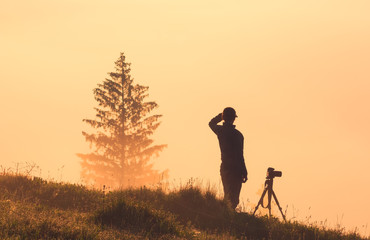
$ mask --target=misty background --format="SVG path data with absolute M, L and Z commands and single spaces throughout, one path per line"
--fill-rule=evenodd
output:
M 161 170 L 169 169 L 170 180 L 174 185 L 193 177 L 220 187 L 219 171 L 220 157 L 217 140 L 208 126 L 209 120 L 228 106 L 234 107 L 239 117 L 235 123 L 245 138 L 245 157 L 250 179 L 243 187 L 241 199 L 257 204 L 267 166 L 283 171 L 283 177 L 276 180 L 274 188 L 282 207 L 288 206 L 288 219 L 294 217 L 322 221 L 326 219 L 333 225 L 339 223 L 349 228 L 358 227 L 363 230 L 369 222 L 370 210 L 367 204 L 370 200 L 368 174 L 370 155 L 370 109 L 369 105 L 370 21 L 368 1 L 320 1 L 301 2 L 287 1 L 255 3 L 240 1 L 189 1 L 183 2 L 163 1 L 149 2 L 107 1 L 103 3 L 98 1 L 1 1 L 0 20 L 1 84 L 0 107 L 1 111 L 0 126 L 1 166 L 13 167 L 20 162 L 33 162 L 40 166 L 42 177 L 73 182 L 80 182 L 80 165 L 76 153 L 89 151 L 89 147 L 80 132 L 88 129 L 81 119 L 94 117 L 95 102 L 92 91 L 113 69 L 113 63 L 121 51 L 125 52 L 128 62 L 132 63 L 132 77 L 140 84 L 149 86 L 150 98 L 160 104 L 156 112 L 163 115 L 162 123 L 154 136 L 155 143 L 169 145 L 155 161 L 155 167 Z

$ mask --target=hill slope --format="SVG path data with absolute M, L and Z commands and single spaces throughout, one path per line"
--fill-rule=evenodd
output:
M 191 185 L 184 187 L 177 191 L 165 193 L 161 190 L 152 190 L 144 188 L 116 191 L 105 194 L 103 191 L 89 190 L 83 186 L 50 182 L 37 178 L 29 178 L 25 176 L 0 175 L 0 239 L 253 239 L 278 240 L 282 239 L 307 240 L 342 240 L 350 240 L 363 239 L 356 233 L 346 233 L 341 230 L 325 229 L 315 226 L 308 226 L 295 222 L 282 223 L 278 219 L 252 216 L 246 213 L 236 213 L 210 191 L 204 191 Z

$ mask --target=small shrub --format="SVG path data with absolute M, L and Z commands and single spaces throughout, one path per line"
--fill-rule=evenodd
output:
M 179 236 L 184 235 L 184 227 L 180 225 L 172 214 L 162 211 L 153 209 L 146 205 L 145 204 L 126 200 L 122 198 L 113 200 L 97 211 L 96 212 L 94 217 L 96 222 L 104 225 L 113 226 L 122 229 L 129 229 L 136 232 L 145 232 L 148 236 L 156 235 L 171 234 Z

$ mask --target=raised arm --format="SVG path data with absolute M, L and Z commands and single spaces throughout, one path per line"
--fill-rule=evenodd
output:
M 217 134 L 218 134 L 218 129 L 222 126 L 217 125 L 218 123 L 222 121 L 222 113 L 221 113 L 216 116 L 217 117 L 212 118 L 210 122 L 209 121 L 209 126 L 212 130 L 214 132 Z

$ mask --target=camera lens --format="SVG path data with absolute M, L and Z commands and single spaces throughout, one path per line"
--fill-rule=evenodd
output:
M 282 172 L 280 171 L 274 171 L 274 176 L 277 177 L 281 177 L 282 176 Z

